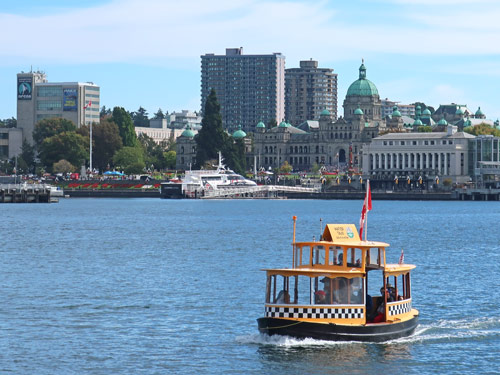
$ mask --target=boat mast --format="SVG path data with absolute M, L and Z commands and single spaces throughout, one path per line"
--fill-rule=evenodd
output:
M 293 237 L 292 244 L 293 252 L 292 268 L 295 268 L 295 260 L 296 256 L 295 251 L 296 253 L 295 241 L 296 227 L 296 223 L 297 217 L 295 216 L 293 216 Z

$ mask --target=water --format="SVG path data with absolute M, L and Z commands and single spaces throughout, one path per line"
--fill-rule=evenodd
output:
M 261 268 L 291 266 L 292 216 L 297 214 L 297 240 L 308 240 L 320 233 L 320 223 L 359 223 L 362 201 L 254 200 L 198 201 L 172 201 L 156 199 L 74 199 L 61 200 L 59 204 L 0 204 L 2 244 L 0 251 L 0 373 L 25 374 L 396 374 L 499 374 L 500 322 L 500 241 L 497 226 L 500 221 L 500 202 L 395 202 L 374 201 L 368 220 L 368 239 L 389 242 L 388 261 L 396 263 L 403 247 L 406 262 L 418 264 L 412 278 L 414 305 L 420 312 L 420 325 L 414 336 L 380 344 L 342 343 L 263 336 L 257 332 L 256 319 L 263 314 L 265 275 Z

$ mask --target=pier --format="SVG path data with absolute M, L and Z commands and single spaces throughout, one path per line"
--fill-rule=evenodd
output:
M 51 193 L 52 187 L 47 185 L 35 184 L 0 184 L 0 203 L 47 203 L 56 202 L 59 200 L 53 196 L 51 198 Z
M 275 185 L 260 185 L 258 186 L 250 186 L 238 188 L 223 188 L 215 190 L 204 190 L 204 195 L 199 198 L 204 199 L 213 199 L 236 198 L 270 198 L 286 197 L 287 194 L 292 193 L 312 194 L 320 192 L 320 187 L 316 188 L 311 188 Z

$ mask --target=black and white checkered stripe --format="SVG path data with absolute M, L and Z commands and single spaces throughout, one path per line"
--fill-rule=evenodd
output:
M 389 316 L 399 315 L 402 314 L 410 312 L 412 308 L 411 300 L 408 301 L 404 303 L 394 304 L 392 304 L 388 303 L 389 311 Z
M 275 318 L 298 318 L 321 319 L 360 319 L 364 318 L 364 312 L 363 308 L 314 308 L 316 307 L 308 308 L 281 307 L 266 306 L 265 316 Z

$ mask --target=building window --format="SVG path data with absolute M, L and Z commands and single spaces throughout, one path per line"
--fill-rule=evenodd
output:
M 63 93 L 62 92 L 62 86 L 38 86 L 37 89 L 37 96 L 42 97 L 62 97 Z

